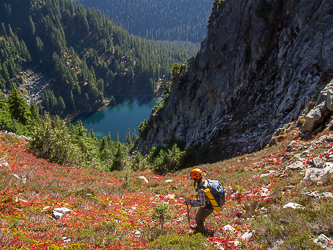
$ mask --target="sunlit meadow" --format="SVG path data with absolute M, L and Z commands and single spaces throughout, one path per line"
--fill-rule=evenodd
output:
M 320 233 L 332 238 L 333 232 L 332 199 L 319 194 L 333 192 L 333 174 L 329 172 L 316 181 L 305 177 L 303 169 L 294 169 L 286 167 L 296 162 L 302 162 L 305 167 L 311 167 L 314 157 L 329 163 L 333 161 L 333 132 L 328 128 L 321 134 L 306 140 L 300 138 L 292 123 L 284 127 L 285 131 L 275 141 L 275 145 L 268 147 L 261 151 L 212 164 L 201 165 L 207 178 L 216 179 L 222 183 L 227 193 L 227 201 L 221 213 L 213 213 L 206 221 L 207 228 L 215 234 L 210 238 L 199 234 L 191 235 L 188 224 L 187 209 L 182 200 L 195 194 L 189 176 L 190 168 L 163 176 L 157 175 L 151 170 L 134 172 L 129 170 L 109 173 L 95 169 L 79 168 L 72 168 L 55 164 L 34 156 L 27 151 L 27 140 L 0 132 L 0 246 L 4 249 L 269 249 L 322 249 L 315 241 Z M 68 208 L 67 212 L 57 219 L 53 212 L 58 208 Z M 282 208 L 290 202 L 297 203 L 301 208 Z M 194 223 L 196 208 L 191 208 L 190 213 L 191 223 Z M 161 204 L 165 204 L 162 210 L 158 210 Z

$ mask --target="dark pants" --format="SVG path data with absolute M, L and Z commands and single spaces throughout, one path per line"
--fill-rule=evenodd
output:
M 197 225 L 197 229 L 200 233 L 204 234 L 205 232 L 204 222 L 207 217 L 215 210 L 213 209 L 199 208 L 199 209 L 196 215 L 195 220 Z

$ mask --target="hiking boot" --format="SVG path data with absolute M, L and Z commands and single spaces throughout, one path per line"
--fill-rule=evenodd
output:
M 196 230 L 192 231 L 191 232 L 190 230 L 189 235 L 194 235 L 198 233 L 200 233 Z

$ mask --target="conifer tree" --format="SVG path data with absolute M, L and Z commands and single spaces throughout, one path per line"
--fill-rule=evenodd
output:
M 80 120 L 79 120 L 76 125 L 75 128 L 75 132 L 76 136 L 80 138 L 85 137 L 86 137 L 86 134 L 87 130 L 83 125 L 82 121 Z
M 93 129 L 90 129 L 89 132 L 89 137 L 92 139 L 96 139 L 96 137 L 93 131 Z
M 132 135 L 132 141 L 134 144 L 137 138 L 137 136 L 135 128 L 133 128 Z
M 131 131 L 128 127 L 127 132 L 125 136 L 125 141 L 127 145 L 128 143 L 128 145 L 132 143 L 131 138 Z
M 107 136 L 107 142 L 110 146 L 112 141 L 111 139 L 111 135 L 110 131 L 108 131 Z
M 30 33 L 31 35 L 35 35 L 36 29 L 35 30 L 35 25 L 32 19 L 31 15 L 29 15 L 29 23 Z
M 104 151 L 106 149 L 106 145 L 107 143 L 105 138 L 103 137 L 101 141 L 101 143 L 99 149 L 100 152 Z
M 120 141 L 119 136 L 119 132 L 118 130 L 116 136 L 115 141 L 118 142 Z
M 110 170 L 112 171 L 116 170 L 118 171 L 123 170 L 123 156 L 121 150 L 121 144 L 118 144 L 118 148 L 116 154 L 114 155 L 114 159 Z
M 20 122 L 24 125 L 30 124 L 31 122 L 31 114 L 28 106 L 25 100 L 20 94 L 16 88 L 14 84 L 13 84 L 11 88 L 11 91 L 8 98 L 9 109 L 12 116 L 14 118 Z

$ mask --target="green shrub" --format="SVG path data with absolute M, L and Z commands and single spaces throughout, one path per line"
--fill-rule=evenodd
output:
M 214 248 L 207 243 L 206 238 L 200 234 L 190 235 L 179 235 L 175 233 L 176 234 L 164 235 L 159 237 L 154 241 L 148 245 L 147 245 L 146 249 L 172 249 L 176 250 L 181 249 L 205 249 L 209 250 Z
M 167 150 L 161 150 L 158 156 L 154 161 L 155 169 L 157 172 L 163 174 L 169 172 L 173 172 L 179 169 L 180 169 L 180 160 L 183 154 L 184 153 L 180 151 L 179 147 L 175 144 L 174 145 L 171 149 Z

